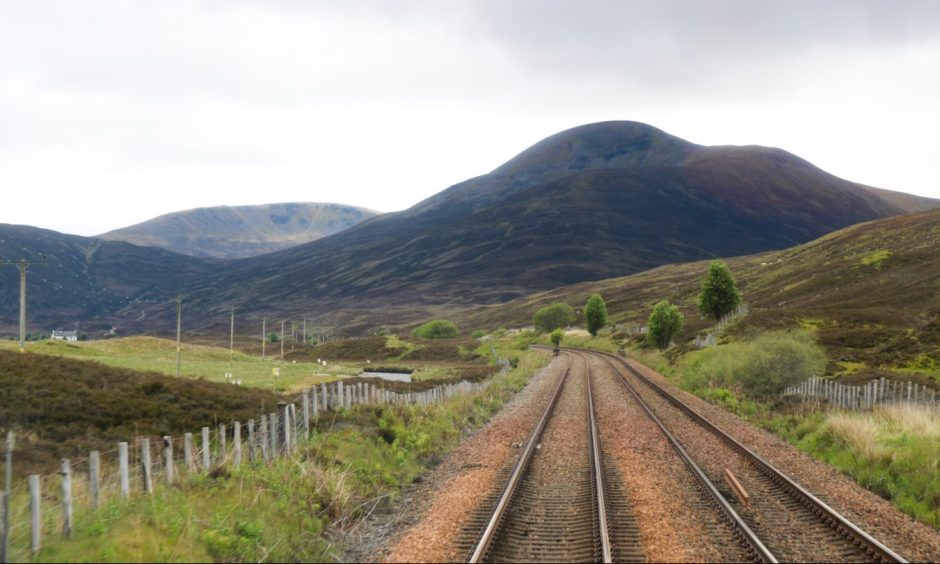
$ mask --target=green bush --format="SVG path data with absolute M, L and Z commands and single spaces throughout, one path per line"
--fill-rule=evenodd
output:
M 458 329 L 454 323 L 448 320 L 442 319 L 438 319 L 427 322 L 414 330 L 413 336 L 426 339 L 439 339 L 454 338 L 459 335 Z
M 814 341 L 811 333 L 801 332 L 773 331 L 764 334 L 752 341 L 735 343 L 706 349 L 688 355 L 682 370 L 683 385 L 689 389 L 696 390 L 719 387 L 739 389 L 752 398 L 763 399 L 778 395 L 788 386 L 799 383 L 813 376 L 820 376 L 824 371 L 827 360 L 824 352 Z
M 478 339 L 487 335 L 487 332 L 484 330 L 476 330 L 470 335 L 474 339 Z
M 550 335 L 550 339 L 553 345 L 557 348 L 559 347 L 562 340 L 564 336 L 564 332 L 560 328 L 554 330 Z
M 555 302 L 538 310 L 533 317 L 533 322 L 536 330 L 542 333 L 548 333 L 556 329 L 567 327 L 576 321 L 576 315 L 574 309 L 567 304 L 559 302 Z
M 663 350 L 667 348 L 675 335 L 680 331 L 683 324 L 683 316 L 676 305 L 670 304 L 668 300 L 662 300 L 654 306 L 648 320 L 648 341 L 653 345 Z
M 607 319 L 607 312 L 606 305 L 603 299 L 600 295 L 595 293 L 588 300 L 584 309 L 584 313 L 588 332 L 593 336 L 596 336 L 598 331 L 606 325 Z

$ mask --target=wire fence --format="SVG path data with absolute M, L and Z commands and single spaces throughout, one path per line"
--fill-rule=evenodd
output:
M 699 349 L 716 346 L 718 342 L 718 337 L 735 321 L 749 313 L 749 307 L 745 304 L 740 304 L 735 310 L 722 317 L 712 331 L 710 331 L 703 335 L 697 335 L 692 343 Z
M 0 515 L 0 562 L 28 561 L 50 535 L 71 536 L 75 512 L 92 511 L 115 499 L 129 500 L 132 496 L 150 494 L 157 488 L 209 472 L 216 468 L 269 463 L 279 457 L 289 456 L 300 442 L 309 438 L 316 421 L 325 412 L 340 412 L 361 405 L 431 405 L 445 401 L 455 396 L 477 393 L 487 385 L 488 381 L 447 383 L 419 392 L 396 392 L 386 388 L 380 383 L 338 381 L 306 389 L 291 401 L 279 403 L 276 410 L 243 423 L 235 421 L 213 428 L 203 427 L 197 432 L 186 432 L 183 436 L 139 437 L 132 442 L 119 442 L 116 448 L 105 452 L 93 451 L 86 457 L 74 460 L 63 459 L 62 469 L 39 475 L 30 475 L 26 481 L 7 481 L 2 498 L 3 511 Z M 15 437 L 11 430 L 7 438 L 5 473 L 10 476 Z M 502 363 L 501 375 L 509 370 L 508 363 Z
M 828 379 L 813 377 L 798 385 L 789 387 L 784 391 L 783 396 L 798 396 L 816 401 L 826 400 L 831 406 L 848 410 L 869 410 L 878 405 L 894 405 L 901 404 L 924 405 L 934 407 L 938 405 L 937 391 L 923 384 L 918 384 L 910 381 L 904 382 L 882 378 L 862 384 L 852 385 L 840 384 Z

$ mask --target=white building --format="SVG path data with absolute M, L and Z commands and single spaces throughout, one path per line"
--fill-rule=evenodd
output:
M 52 331 L 51 340 L 77 341 L 78 339 L 77 331 L 59 331 L 56 330 Z

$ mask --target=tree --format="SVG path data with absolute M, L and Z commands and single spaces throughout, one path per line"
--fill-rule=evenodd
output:
M 592 336 L 596 336 L 598 331 L 606 325 L 607 317 L 607 309 L 604 301 L 599 294 L 593 294 L 588 300 L 585 306 L 584 311 L 587 327 L 587 329 Z
M 413 336 L 426 339 L 436 339 L 453 338 L 457 337 L 459 333 L 454 323 L 448 320 L 442 319 L 438 319 L 427 322 L 414 330 Z
M 572 324 L 576 319 L 576 315 L 574 309 L 566 303 L 556 302 L 541 308 L 534 314 L 533 321 L 536 330 L 543 333 L 547 333 L 557 329 L 566 327 Z
M 741 297 L 731 272 L 723 261 L 717 260 L 710 264 L 708 272 L 702 282 L 702 289 L 699 299 L 699 309 L 704 317 L 710 317 L 716 320 L 733 311 L 741 303 Z
M 559 347 L 564 335 L 563 329 L 557 328 L 550 334 L 550 339 L 552 343 L 556 349 Z
M 667 348 L 675 335 L 680 331 L 683 324 L 684 317 L 677 306 L 664 299 L 658 302 L 654 307 L 648 319 L 648 332 L 647 337 L 649 342 L 653 345 L 663 350 Z

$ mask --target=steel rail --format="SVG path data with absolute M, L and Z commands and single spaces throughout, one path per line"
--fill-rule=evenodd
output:
M 750 460 L 762 472 L 780 485 L 839 533 L 864 546 L 867 553 L 885 562 L 906 563 L 904 558 L 857 526 L 810 492 L 798 484 L 759 455 L 745 446 L 706 418 L 693 408 L 638 371 L 622 358 L 608 353 L 579 350 L 615 360 L 665 399 L 689 415 L 735 450 Z
M 473 552 L 466 562 L 473 563 L 481 562 L 489 551 L 495 538 L 499 528 L 506 516 L 507 511 L 536 450 L 537 446 L 551 413 L 555 406 L 570 372 L 570 365 L 561 378 L 551 398 L 524 447 L 523 451 L 515 466 L 492 515 L 489 520 Z
M 685 450 L 674 436 L 665 426 L 646 403 L 629 385 L 619 372 L 614 367 L 614 372 L 624 387 L 634 398 L 646 414 L 660 429 L 680 458 L 700 484 L 712 502 L 731 526 L 733 531 L 750 553 L 762 562 L 777 563 L 777 559 L 721 494 L 704 472 Z M 572 349 L 589 354 L 595 352 Z M 611 362 L 602 355 L 606 362 Z
M 596 420 L 596 413 L 594 408 L 590 369 L 586 358 L 581 357 L 585 363 L 585 371 L 587 380 L 586 385 L 590 439 L 590 450 L 592 462 L 592 469 L 594 476 L 594 486 L 596 493 L 596 503 L 595 510 L 597 517 L 598 534 L 600 538 L 602 562 L 607 563 L 613 562 L 609 533 L 605 497 L 606 488 L 604 486 L 603 477 L 602 454 Z

